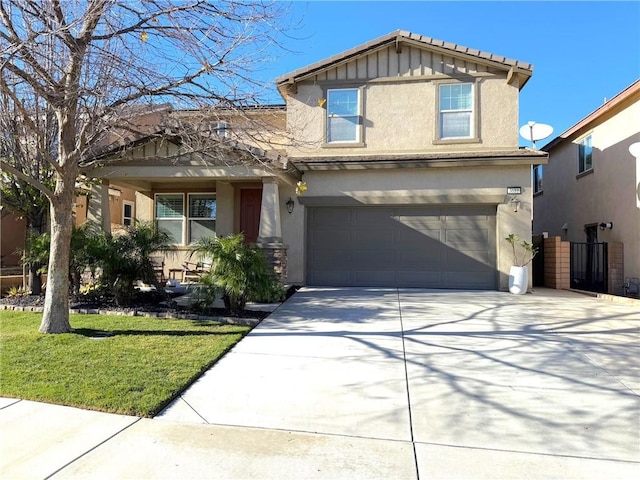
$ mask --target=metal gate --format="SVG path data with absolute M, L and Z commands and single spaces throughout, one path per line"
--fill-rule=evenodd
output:
M 532 242 L 536 250 L 537 248 L 537 254 L 533 259 L 531 264 L 533 272 L 532 271 L 533 286 L 536 287 L 537 286 L 542 287 L 545 285 L 544 280 L 544 267 L 545 263 L 544 254 L 544 238 L 541 234 L 540 236 L 532 236 Z
M 608 247 L 607 243 L 597 243 L 593 242 L 585 243 L 570 242 L 570 284 L 571 288 L 588 291 L 603 293 L 607 293 L 608 289 L 608 284 L 607 280 L 608 274 Z

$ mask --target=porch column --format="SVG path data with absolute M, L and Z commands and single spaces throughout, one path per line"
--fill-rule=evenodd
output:
M 268 263 L 273 269 L 274 275 L 282 284 L 286 284 L 287 274 L 287 246 L 283 244 L 280 210 L 280 203 L 278 186 L 275 178 L 263 178 L 263 184 L 261 208 L 258 237 L 256 243 L 263 251 Z
M 271 178 L 264 178 L 263 183 L 262 198 L 258 236 L 257 243 L 282 243 L 282 235 L 278 186 L 275 179 Z
M 107 233 L 111 233 L 111 221 L 109 197 L 109 181 L 103 179 L 102 184 L 93 186 L 88 199 L 87 219 L 96 223 L 101 226 L 102 230 Z

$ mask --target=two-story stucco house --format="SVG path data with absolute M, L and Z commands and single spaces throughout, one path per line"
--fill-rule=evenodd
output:
M 535 235 L 547 232 L 549 236 L 558 236 L 570 242 L 619 242 L 623 243 L 624 277 L 640 278 L 640 160 L 630 153 L 629 147 L 640 140 L 640 80 L 638 80 L 567 130 L 542 148 L 550 156 L 548 165 L 534 167 L 534 201 L 535 211 L 533 227 Z M 609 291 L 617 293 L 621 291 L 621 285 L 609 285 Z
M 136 217 L 153 219 L 169 230 L 186 254 L 190 242 L 205 234 L 222 235 L 241 231 L 272 254 L 270 258 L 286 267 L 288 284 L 343 286 L 396 286 L 438 288 L 506 289 L 512 259 L 505 235 L 516 232 L 523 240 L 531 238 L 532 196 L 531 166 L 546 163 L 547 153 L 518 148 L 518 94 L 533 74 L 530 64 L 403 31 L 396 31 L 314 64 L 279 77 L 276 82 L 286 105 L 255 110 L 279 129 L 285 149 L 255 157 L 238 148 L 206 156 L 181 153 L 179 143 L 164 142 L 160 149 L 156 140 L 132 145 L 127 156 L 104 162 L 90 174 L 136 190 Z M 305 182 L 307 190 L 296 196 L 296 183 Z

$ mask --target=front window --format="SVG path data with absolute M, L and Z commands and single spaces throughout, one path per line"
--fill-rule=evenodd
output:
M 201 239 L 215 236 L 216 220 L 216 215 L 217 207 L 215 194 L 189 194 L 188 225 L 188 243 L 194 243 Z
M 356 88 L 348 89 L 330 89 L 327 93 L 327 143 L 356 143 L 360 141 L 360 91 Z
M 170 242 L 174 244 L 183 244 L 184 208 L 184 194 L 156 194 L 155 199 L 155 220 L 158 227 L 168 232 L 170 238 Z
M 123 201 L 123 225 L 127 226 L 131 226 L 133 224 L 134 212 L 134 206 L 133 202 L 125 201 Z
M 578 172 L 579 174 L 593 169 L 592 156 L 592 139 L 591 134 L 580 141 L 578 145 Z
M 440 130 L 439 134 L 440 139 L 473 138 L 473 91 L 472 84 L 468 83 L 456 83 L 454 84 L 444 84 L 439 86 L 439 120 Z
M 542 165 L 535 165 L 533 168 L 533 178 L 534 194 L 539 193 L 543 191 L 543 169 Z

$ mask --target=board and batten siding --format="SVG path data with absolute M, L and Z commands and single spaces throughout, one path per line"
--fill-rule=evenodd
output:
M 437 75 L 492 73 L 498 73 L 491 68 L 481 64 L 407 45 L 404 45 L 400 53 L 396 52 L 395 47 L 387 47 L 348 61 L 315 75 L 315 81 L 322 81 L 372 80 L 378 78 L 397 77 L 415 77 Z

